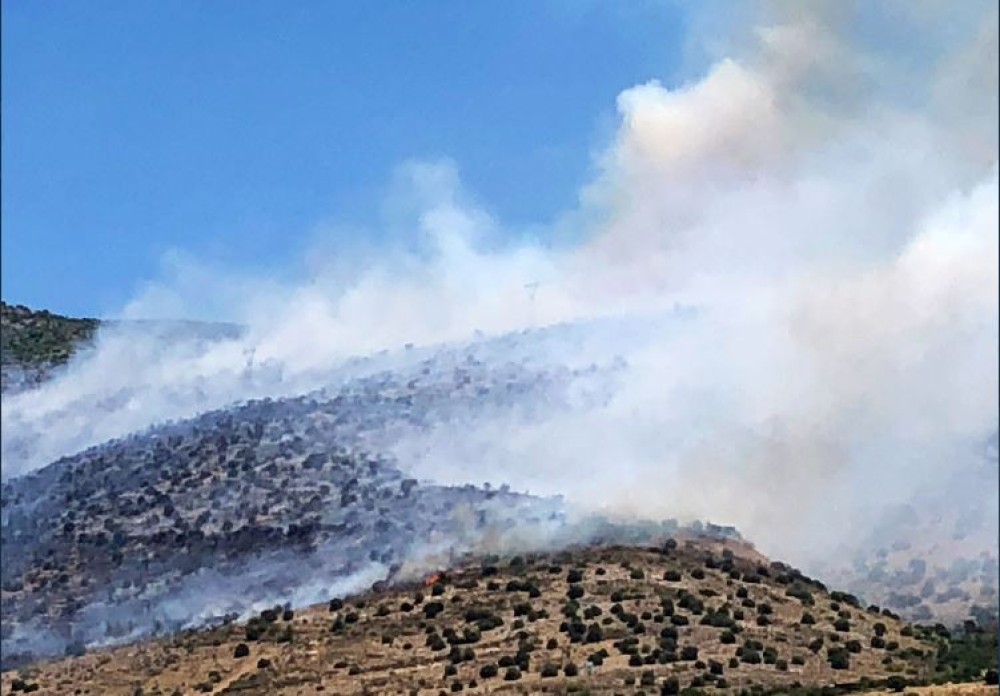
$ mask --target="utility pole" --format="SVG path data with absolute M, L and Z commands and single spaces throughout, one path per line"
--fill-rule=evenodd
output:
M 530 302 L 529 319 L 530 325 L 534 328 L 536 319 L 535 314 L 535 296 L 539 285 L 539 281 L 534 281 L 523 286 L 527 290 Z

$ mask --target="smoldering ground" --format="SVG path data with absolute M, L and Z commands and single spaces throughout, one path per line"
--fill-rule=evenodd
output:
M 983 552 L 996 553 L 997 487 L 960 485 L 996 468 L 984 443 L 997 431 L 998 351 L 997 9 L 988 2 L 765 3 L 747 10 L 725 36 L 693 36 L 692 45 L 710 59 L 669 87 L 653 79 L 617 95 L 618 131 L 598 156 L 577 208 L 555 217 L 538 242 L 524 243 L 463 190 L 456 166 L 447 161 L 409 162 L 398 170 L 393 202 L 410 213 L 406 243 L 367 251 L 316 248 L 296 281 L 217 269 L 178 253 L 121 313 L 126 317 L 197 316 L 205 310 L 248 327 L 242 338 L 195 346 L 103 332 L 95 347 L 40 389 L 3 400 L 4 476 L 18 475 L 90 445 L 163 421 L 255 397 L 291 395 L 408 361 L 407 343 L 425 349 L 565 322 L 585 322 L 582 338 L 554 343 L 518 341 L 516 358 L 577 365 L 622 359 L 626 370 L 607 399 L 585 408 L 538 410 L 533 422 L 513 424 L 507 415 L 404 432 L 388 445 L 404 470 L 445 482 L 503 482 L 539 493 L 560 493 L 573 507 L 625 517 L 704 518 L 736 526 L 765 552 L 808 567 L 857 550 L 892 507 L 914 504 L 933 517 L 965 508 L 983 511 L 968 535 Z M 700 25 L 718 27 L 719 6 L 707 3 Z M 549 245 L 568 226 L 584 241 Z M 696 307 L 693 316 L 678 323 L 675 306 Z M 489 358 L 500 364 L 515 357 L 500 347 Z M 625 316 L 627 328 L 601 321 Z

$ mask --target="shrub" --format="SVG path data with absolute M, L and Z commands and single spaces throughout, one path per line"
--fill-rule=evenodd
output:
M 444 610 L 444 606 L 442 602 L 438 601 L 433 601 L 424 605 L 423 610 L 426 618 L 433 619 Z
M 574 663 L 570 662 L 564 666 L 563 671 L 565 676 L 570 677 L 574 677 L 578 675 L 578 668 Z
M 801 618 L 800 623 L 804 625 L 814 625 L 816 622 L 814 617 L 809 613 L 803 613 Z
M 850 632 L 850 623 L 845 619 L 839 619 L 834 622 L 834 627 L 837 632 Z
M 695 646 L 684 646 L 681 650 L 680 656 L 682 661 L 692 661 L 697 660 L 698 656 L 698 648 Z
M 850 665 L 849 654 L 847 650 L 842 648 L 837 648 L 835 649 L 828 650 L 828 661 L 831 667 L 836 670 L 844 670 L 849 669 Z
M 542 668 L 540 674 L 541 678 L 553 678 L 557 677 L 559 671 L 557 666 L 551 663 L 546 663 Z
M 681 575 L 678 571 L 674 570 L 668 570 L 664 573 L 663 580 L 670 582 L 679 582 L 681 579 Z
M 891 675 L 886 681 L 887 688 L 898 693 L 904 691 L 909 684 L 909 682 L 905 677 L 898 675 Z
M 742 654 L 741 661 L 747 664 L 760 664 L 762 660 L 760 655 L 756 650 L 745 649 Z
M 521 679 L 521 674 L 520 670 L 516 667 L 509 667 L 506 671 L 504 677 L 504 681 L 512 681 Z
M 245 643 L 238 643 L 234 650 L 234 658 L 243 658 L 249 656 L 250 653 L 249 648 Z
M 480 678 L 485 679 L 496 677 L 499 671 L 497 664 L 487 664 L 480 668 L 479 673 Z

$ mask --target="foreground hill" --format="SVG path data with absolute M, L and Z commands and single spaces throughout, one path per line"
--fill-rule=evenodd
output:
M 840 685 L 846 690 L 981 677 L 990 660 L 995 668 L 995 636 L 983 636 L 980 653 L 955 657 L 947 630 L 914 629 L 887 610 L 860 606 L 854 597 L 835 592 L 783 564 L 769 562 L 744 543 L 731 540 L 681 538 L 650 547 L 598 547 L 516 557 L 467 559 L 448 572 L 432 572 L 425 580 L 382 587 L 294 612 L 279 606 L 239 623 L 37 665 L 2 677 L 6 693 L 15 685 L 44 693 L 107 694 L 330 694 L 545 693 L 671 693 L 704 688 L 714 692 L 790 693 L 813 687 Z

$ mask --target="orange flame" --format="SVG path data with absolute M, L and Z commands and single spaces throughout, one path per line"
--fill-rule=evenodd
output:
M 424 586 L 428 587 L 437 583 L 443 578 L 443 574 L 439 572 L 435 572 L 426 578 L 424 582 Z

